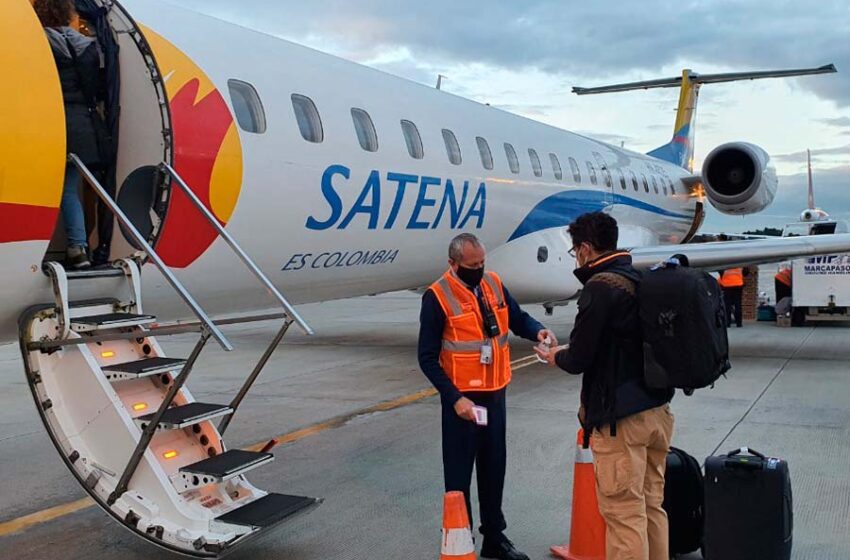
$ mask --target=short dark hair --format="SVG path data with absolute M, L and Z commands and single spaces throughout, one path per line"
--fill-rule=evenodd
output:
M 596 251 L 612 251 L 617 249 L 618 237 L 618 228 L 617 221 L 609 215 L 602 212 L 592 212 L 581 215 L 569 225 L 569 231 L 574 247 L 586 242 L 593 246 Z
M 43 27 L 64 27 L 69 26 L 76 11 L 72 0 L 34 0 L 33 7 Z

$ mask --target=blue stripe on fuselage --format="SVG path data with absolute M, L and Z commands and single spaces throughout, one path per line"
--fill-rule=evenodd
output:
M 672 218 L 692 220 L 694 216 L 675 212 L 632 198 L 617 194 L 609 194 L 603 191 L 587 190 L 571 190 L 558 193 L 548 197 L 536 205 L 524 219 L 510 237 L 508 242 L 532 233 L 551 228 L 566 226 L 579 216 L 585 213 L 603 210 L 612 203 L 633 207 L 637 209 Z

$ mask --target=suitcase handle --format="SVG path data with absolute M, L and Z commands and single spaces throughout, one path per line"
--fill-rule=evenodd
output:
M 740 455 L 750 455 L 755 456 L 762 459 L 766 459 L 766 456 L 759 452 L 751 448 L 745 447 L 741 447 L 741 448 L 733 450 L 727 453 L 727 457 L 732 457 Z

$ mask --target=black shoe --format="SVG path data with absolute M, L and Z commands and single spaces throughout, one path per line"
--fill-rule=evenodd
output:
M 76 270 L 90 267 L 90 263 L 87 254 L 86 248 L 81 246 L 68 246 L 66 254 L 66 267 Z
M 512 542 L 505 537 L 494 539 L 489 539 L 485 537 L 480 554 L 481 558 L 489 558 L 501 560 L 529 560 L 528 556 L 515 548 Z

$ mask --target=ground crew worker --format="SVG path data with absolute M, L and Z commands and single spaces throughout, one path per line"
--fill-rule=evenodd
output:
M 599 509 L 606 524 L 606 560 L 669 560 L 668 521 L 663 507 L 665 466 L 673 430 L 673 417 L 669 405 L 673 390 L 651 390 L 644 382 L 642 344 L 636 292 L 641 277 L 631 264 L 631 256 L 626 252 L 617 251 L 618 223 L 607 214 L 595 212 L 579 216 L 569 227 L 577 267 L 574 273 L 584 286 L 578 301 L 578 311 L 568 345 L 549 349 L 539 346 L 535 349 L 540 357 L 572 374 L 583 374 L 579 418 L 585 433 L 585 447 L 590 443 L 594 462 Z
M 775 284 L 776 300 L 777 304 L 783 299 L 792 295 L 792 271 L 791 267 L 787 265 L 780 266 L 778 273 L 775 276 Z
M 486 253 L 483 245 L 473 234 L 461 234 L 453 239 L 449 247 L 449 270 L 427 290 L 422 299 L 418 353 L 420 368 L 440 393 L 442 405 L 442 437 L 445 490 L 464 492 L 471 520 L 470 489 L 473 464 L 476 468 L 481 521 L 480 531 L 484 536 L 481 557 L 505 560 L 528 560 L 528 556 L 517 550 L 504 533 L 506 523 L 502 510 L 502 500 L 506 467 L 506 388 L 512 379 L 507 331 L 535 342 L 541 342 L 548 338 L 556 345 L 555 335 L 521 309 L 495 273 L 484 270 Z M 474 407 L 483 407 L 487 412 L 487 426 L 477 424 Z
M 742 327 L 742 299 L 745 273 L 743 268 L 734 268 L 721 271 L 719 281 L 723 291 L 726 314 L 726 319 L 727 327 L 731 327 L 732 323 L 732 316 L 734 311 L 735 321 L 737 327 Z

